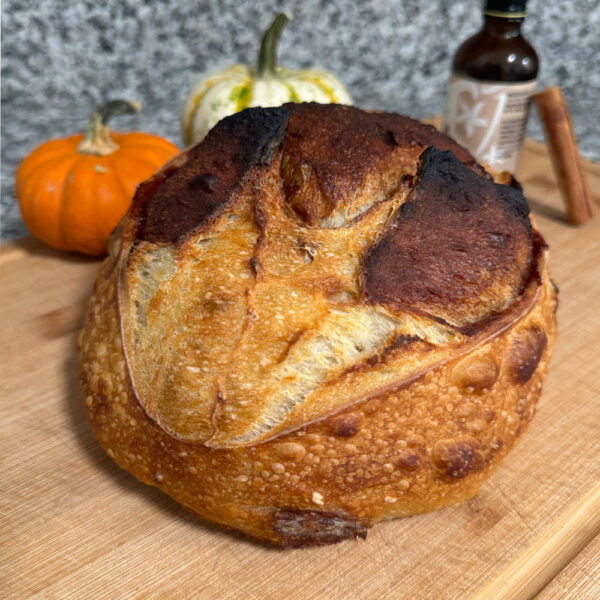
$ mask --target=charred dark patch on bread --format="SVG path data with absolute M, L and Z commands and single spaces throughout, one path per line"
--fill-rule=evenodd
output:
M 506 307 L 529 280 L 532 261 L 532 231 L 528 216 L 528 205 L 521 193 L 508 186 L 496 184 L 463 165 L 452 152 L 439 150 L 432 147 L 423 152 L 416 182 L 408 200 L 400 209 L 378 242 L 367 254 L 363 264 L 364 292 L 371 303 L 415 309 L 460 325 L 476 322 L 493 313 L 495 304 L 498 311 Z
M 253 108 L 224 119 L 216 125 L 202 142 L 190 150 L 187 162 L 149 191 L 144 189 L 135 197 L 133 211 L 143 222 L 139 236 L 141 240 L 158 243 L 174 243 L 182 236 L 206 223 L 224 210 L 252 167 L 269 165 L 284 137 L 290 112 L 283 108 L 266 109 Z
M 281 536 L 281 544 L 286 547 L 298 547 L 330 544 L 353 538 L 366 538 L 368 524 L 354 519 L 346 513 L 290 509 L 276 510 L 273 523 L 273 530 Z
M 384 195 L 399 186 L 401 175 L 396 177 L 398 169 L 414 174 L 420 153 L 429 146 L 452 151 L 459 160 L 481 175 L 486 176 L 484 171 L 467 151 L 451 139 L 433 128 L 399 115 L 380 112 L 366 112 L 350 106 L 336 106 L 333 111 L 329 105 L 305 103 L 285 105 L 291 115 L 283 152 L 282 171 L 286 196 L 291 207 L 307 224 L 314 226 L 339 206 L 349 201 L 370 173 L 380 173 Z
M 146 220 L 146 211 L 148 203 L 157 189 L 161 186 L 172 176 L 178 171 L 178 166 L 173 166 L 163 169 L 152 177 L 138 185 L 129 211 L 128 218 L 122 223 L 123 229 L 123 240 L 130 242 L 136 240 L 140 235 L 144 228 Z

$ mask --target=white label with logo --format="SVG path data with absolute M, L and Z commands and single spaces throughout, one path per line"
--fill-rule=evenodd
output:
M 444 121 L 444 131 L 459 143 L 467 148 L 479 162 L 489 165 L 493 170 L 514 172 L 517 167 L 519 155 L 526 130 L 530 99 L 536 87 L 536 81 L 508 83 L 493 83 L 452 75 L 450 80 L 448 101 Z

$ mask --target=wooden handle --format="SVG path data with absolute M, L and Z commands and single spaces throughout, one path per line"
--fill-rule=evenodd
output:
M 580 501 L 562 515 L 546 534 L 540 538 L 484 588 L 474 596 L 472 600 L 526 600 L 531 598 L 545 586 L 594 536 L 600 529 L 600 483 L 597 483 Z
M 547 143 L 558 185 L 566 205 L 568 221 L 572 224 L 581 225 L 593 217 L 595 212 L 590 193 L 583 171 L 572 124 L 566 103 L 560 88 L 555 86 L 546 89 L 533 96 L 542 122 L 545 129 Z

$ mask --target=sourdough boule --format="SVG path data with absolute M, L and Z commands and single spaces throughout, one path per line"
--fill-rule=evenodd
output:
M 156 486 L 202 517 L 283 546 L 324 544 L 362 535 L 376 521 L 438 509 L 472 497 L 525 430 L 535 410 L 555 334 L 556 293 L 547 273 L 547 245 L 531 223 L 526 199 L 516 187 L 498 184 L 463 148 L 433 128 L 401 116 L 336 105 L 292 104 L 270 109 L 250 109 L 221 121 L 200 144 L 185 151 L 139 187 L 131 207 L 110 240 L 110 253 L 99 273 L 80 341 L 83 392 L 93 431 L 111 458 L 142 481 Z

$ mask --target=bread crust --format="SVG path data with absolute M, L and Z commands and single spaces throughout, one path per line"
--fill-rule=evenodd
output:
M 219 388 L 209 417 L 173 417 L 157 398 L 148 396 L 147 371 L 135 365 L 133 336 L 157 335 L 138 328 L 128 316 L 135 294 L 137 262 L 158 247 L 162 257 L 160 277 L 195 257 L 188 248 L 200 232 L 216 231 L 233 245 L 242 239 L 276 239 L 279 231 L 270 223 L 271 213 L 254 214 L 252 227 L 230 234 L 217 226 L 235 204 L 237 215 L 244 214 L 241 207 L 258 205 L 251 198 L 271 178 L 280 173 L 291 216 L 312 228 L 306 235 L 331 226 L 327 219 L 353 201 L 348 185 L 303 213 L 298 211 L 299 195 L 285 189 L 285 150 L 303 164 L 298 150 L 286 145 L 281 112 L 258 160 L 248 159 L 236 177 L 235 186 L 206 214 L 195 213 L 185 225 L 168 223 L 167 214 L 157 201 L 156 190 L 189 162 L 191 149 L 173 161 L 141 188 L 130 212 L 110 241 L 110 254 L 100 270 L 79 344 L 82 362 L 81 382 L 91 425 L 101 445 L 119 465 L 147 484 L 155 485 L 200 516 L 276 544 L 291 547 L 329 543 L 364 535 L 376 521 L 438 509 L 471 498 L 523 433 L 535 412 L 555 336 L 556 291 L 548 275 L 546 245 L 529 223 L 511 216 L 505 234 L 514 241 L 523 263 L 508 293 L 494 283 L 492 297 L 509 298 L 501 310 L 451 310 L 457 296 L 452 291 L 436 313 L 436 302 L 407 307 L 405 286 L 400 308 L 385 308 L 393 318 L 416 319 L 419 335 L 404 333 L 388 336 L 384 345 L 317 385 L 318 401 L 303 400 L 256 438 L 240 442 L 238 434 L 219 433 L 219 413 L 228 402 Z M 399 143 L 394 141 L 391 155 L 380 157 L 351 183 L 373 194 L 372 173 L 396 169 Z M 409 129 L 428 138 L 423 144 L 402 142 L 407 148 L 404 170 L 419 181 L 419 159 L 433 134 L 412 121 Z M 359 258 L 366 261 L 403 204 L 409 203 L 414 186 L 408 186 L 385 222 L 380 222 Z M 334 120 L 340 109 L 304 106 L 292 111 L 291 132 L 301 127 L 298 115 L 322 124 L 325 114 Z M 276 269 L 269 254 L 241 254 L 240 263 L 266 277 Z M 493 185 L 462 148 L 457 152 L 472 175 Z M 394 123 L 407 128 L 405 119 L 386 115 L 383 135 L 395 141 Z M 373 125 L 358 110 L 358 136 L 361 146 Z M 148 225 L 143 208 L 151 199 L 161 217 Z M 370 303 L 380 306 L 380 300 L 361 295 L 347 302 L 362 309 Z M 368 207 L 359 223 L 366 228 L 379 207 Z M 436 339 L 450 329 L 457 338 L 445 344 Z M 332 400 L 321 392 L 326 388 L 348 396 Z M 314 298 L 321 298 L 328 279 L 320 278 Z M 373 388 L 361 383 L 364 375 L 383 382 Z M 403 377 L 384 378 L 401 364 Z M 452 140 L 434 138 L 439 145 L 452 149 Z M 146 318 L 154 319 L 156 304 L 149 303 Z M 154 323 L 172 326 L 162 312 Z M 428 337 L 422 325 L 441 328 Z M 241 410 L 240 415 L 250 421 L 258 418 Z M 323 181 L 330 181 L 336 172 L 333 166 Z M 384 202 L 393 202 L 397 189 Z M 207 435 L 194 437 L 204 427 Z M 356 285 L 364 289 L 365 276 Z M 354 384 L 360 393 L 348 393 Z M 161 219 L 167 225 L 159 233 Z

